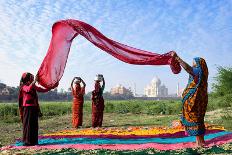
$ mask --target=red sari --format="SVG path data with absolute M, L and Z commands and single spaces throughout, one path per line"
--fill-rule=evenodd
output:
M 75 86 L 72 90 L 73 97 L 72 114 L 72 124 L 74 128 L 78 128 L 78 126 L 82 126 L 83 118 L 83 105 L 84 101 L 85 87 Z
M 100 88 L 100 91 L 97 92 L 96 90 L 92 91 L 92 127 L 102 127 L 103 116 L 104 106 L 104 99 L 102 95 L 103 95 L 103 91 L 104 87 Z
M 173 52 L 169 52 L 164 54 L 160 54 L 138 49 L 133 47 L 131 47 L 115 41 L 105 36 L 100 32 L 96 29 L 90 25 L 81 21 L 71 19 L 67 20 L 62 20 L 55 23 L 52 28 L 52 37 L 49 48 L 45 57 L 39 69 L 38 74 L 38 83 L 44 87 L 52 89 L 57 86 L 64 72 L 69 53 L 73 39 L 80 34 L 96 46 L 114 57 L 126 63 L 140 65 L 170 65 L 172 71 L 176 74 L 180 72 L 181 68 L 179 63 L 172 55 Z
M 23 125 L 23 141 L 24 145 L 28 145 L 29 146 L 38 144 L 38 119 L 40 110 L 38 100 L 37 91 L 40 92 L 44 92 L 48 91 L 47 89 L 43 89 L 35 85 L 32 85 L 32 84 L 28 86 L 26 85 L 21 86 L 19 93 L 19 105 L 20 115 Z

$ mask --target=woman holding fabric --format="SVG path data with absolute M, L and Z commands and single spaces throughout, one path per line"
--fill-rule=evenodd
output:
M 72 80 L 71 87 L 73 97 L 72 114 L 72 124 L 74 128 L 79 128 L 77 127 L 82 126 L 83 118 L 83 109 L 84 97 L 86 84 L 85 83 L 80 77 L 76 77 Z M 81 87 L 80 83 L 81 84 L 82 82 L 83 86 Z M 74 81 L 75 81 L 75 85 L 73 86 Z
M 188 134 L 192 136 L 196 136 L 196 142 L 197 146 L 203 146 L 205 142 L 204 141 L 205 128 L 204 123 L 204 117 L 205 115 L 208 102 L 208 95 L 207 91 L 208 83 L 207 84 L 208 76 L 208 70 L 207 65 L 204 59 L 199 57 L 195 58 L 194 57 L 193 65 L 192 67 L 185 62 L 179 57 L 177 55 L 174 51 L 173 54 L 175 58 L 180 64 L 189 74 L 189 79 L 188 84 L 184 91 L 183 90 L 182 99 L 182 114 L 181 121 L 185 128 Z
M 20 82 L 19 91 L 19 105 L 20 115 L 23 125 L 23 142 L 25 146 L 30 146 L 37 145 L 38 143 L 38 117 L 42 116 L 39 105 L 38 100 L 37 91 L 40 92 L 46 92 L 49 90 L 40 87 L 35 84 L 37 80 L 37 76 L 34 81 L 34 76 L 30 73 L 24 73 L 21 78 Z
M 98 75 L 95 79 L 95 88 L 92 92 L 92 126 L 93 128 L 98 127 L 102 127 L 103 116 L 104 106 L 103 92 L 105 87 L 105 81 L 103 76 L 102 75 Z M 100 81 L 101 82 L 102 81 L 103 82 L 101 87 Z

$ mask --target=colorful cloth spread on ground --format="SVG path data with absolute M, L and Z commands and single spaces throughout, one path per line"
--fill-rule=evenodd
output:
M 90 129 L 66 130 L 59 132 L 48 134 L 46 134 L 39 136 L 39 145 L 33 146 L 29 149 L 61 149 L 70 148 L 82 150 L 102 149 L 113 150 L 140 150 L 152 148 L 158 150 L 175 150 L 195 147 L 195 136 L 186 136 L 183 128 L 172 128 L 150 127 L 131 127 L 125 128 L 110 128 Z M 205 139 L 206 141 L 206 147 L 210 147 L 216 145 L 220 145 L 232 142 L 232 133 L 225 130 L 221 127 L 211 126 L 207 126 L 206 129 Z M 17 140 L 16 143 L 11 146 L 3 147 L 2 150 L 11 149 L 24 149 L 29 147 L 23 146 L 23 145 L 21 140 Z
M 205 60 L 201 58 L 195 58 L 194 60 L 196 63 L 196 67 L 193 67 L 193 74 L 195 75 L 190 75 L 189 77 L 189 81 L 187 86 L 183 93 L 182 106 L 182 122 L 185 127 L 188 134 L 193 136 L 205 134 L 204 119 L 208 102 L 208 95 L 207 91 L 208 85 L 207 81 L 208 79 L 208 69 Z
M 96 46 L 106 52 L 118 59 L 124 62 L 132 64 L 143 65 L 170 65 L 172 72 L 176 74 L 180 72 L 181 70 L 180 64 L 172 57 L 170 52 L 163 54 L 158 54 L 138 49 L 125 45 L 110 39 L 105 36 L 96 29 L 90 25 L 81 21 L 75 20 L 69 19 L 71 20 L 62 20 L 55 23 L 52 28 L 52 37 L 49 48 L 45 57 L 41 65 L 37 74 L 39 83 L 46 88 L 52 89 L 58 86 L 59 81 L 63 75 L 68 56 L 70 49 L 71 44 L 73 39 L 80 34 Z

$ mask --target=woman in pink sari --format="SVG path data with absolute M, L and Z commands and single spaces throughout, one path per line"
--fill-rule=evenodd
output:
M 37 91 L 40 92 L 46 92 L 49 90 L 40 87 L 36 85 L 37 78 L 36 77 L 34 81 L 34 76 L 30 73 L 24 73 L 21 78 L 20 82 L 19 91 L 19 105 L 20 115 L 23 125 L 23 142 L 25 146 L 30 146 L 39 144 L 38 143 L 38 117 L 42 116 L 39 105 L 38 100 Z

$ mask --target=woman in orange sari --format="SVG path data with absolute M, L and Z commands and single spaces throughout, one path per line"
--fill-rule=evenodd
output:
M 85 87 L 86 85 L 84 81 L 79 77 L 76 77 L 72 80 L 71 87 L 73 97 L 72 114 L 72 124 L 74 128 L 79 128 L 77 127 L 82 126 L 83 118 L 83 105 L 84 101 Z M 73 84 L 75 79 L 76 79 L 74 87 Z M 84 84 L 83 85 L 83 87 L 81 87 L 80 83 Z
M 103 116 L 104 106 L 104 102 L 103 93 L 105 86 L 105 81 L 103 77 L 102 78 L 103 83 L 101 87 L 100 82 L 99 80 L 95 80 L 95 88 L 92 92 L 92 126 L 93 128 L 98 127 L 102 127 Z
M 195 58 L 194 59 L 193 63 L 193 67 L 192 67 L 185 62 L 179 57 L 177 56 L 175 52 L 173 54 L 180 64 L 189 74 L 189 80 L 187 86 L 183 92 L 182 97 L 182 114 L 181 121 L 185 128 L 188 134 L 192 136 L 196 136 L 196 142 L 197 146 L 203 146 L 205 142 L 204 141 L 205 128 L 204 123 L 204 117 L 205 115 L 208 102 L 208 95 L 207 91 L 208 83 L 207 84 L 208 76 L 208 70 L 207 65 L 204 59 L 199 57 Z

